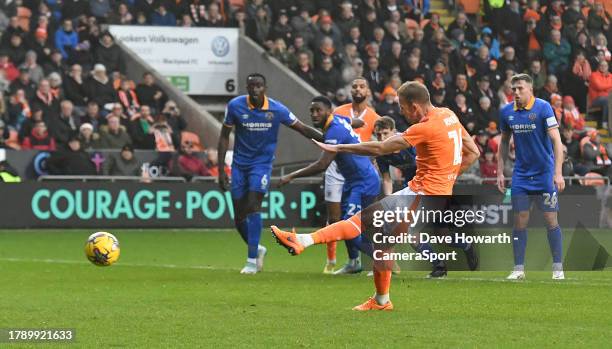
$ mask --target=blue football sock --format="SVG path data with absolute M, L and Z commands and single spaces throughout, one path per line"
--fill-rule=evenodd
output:
M 262 227 L 262 222 L 261 213 L 257 212 L 248 215 L 246 220 L 247 224 L 248 238 L 248 258 L 256 258 L 257 256 Z
M 547 235 L 552 256 L 553 260 L 553 263 L 562 263 L 563 245 L 563 241 L 561 229 L 558 225 L 557 227 L 547 229 L 548 231 Z
M 527 230 L 525 229 L 520 230 L 514 229 L 512 233 L 513 239 L 513 244 L 514 262 L 515 266 L 519 265 L 524 266 L 526 246 L 527 244 Z
M 345 244 L 347 249 L 348 255 L 350 259 L 354 259 L 358 258 L 359 254 L 359 247 L 362 242 L 362 240 L 361 235 L 349 240 L 345 240 Z
M 243 221 L 237 222 L 235 220 L 235 226 L 244 242 L 248 244 L 248 235 L 247 220 L 245 219 L 241 220 Z

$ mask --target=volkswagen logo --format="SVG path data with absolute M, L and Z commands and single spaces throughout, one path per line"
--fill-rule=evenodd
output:
M 225 37 L 221 36 L 218 36 L 213 39 L 211 47 L 213 54 L 218 57 L 223 57 L 227 55 L 229 51 L 230 47 L 229 41 Z

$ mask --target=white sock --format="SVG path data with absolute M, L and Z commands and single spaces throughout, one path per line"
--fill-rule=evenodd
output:
M 390 300 L 388 292 L 387 294 L 381 295 L 377 294 L 376 293 L 374 297 L 376 301 L 379 305 L 384 305 L 388 303 Z
M 336 264 L 336 260 L 334 259 L 327 259 L 327 263 L 330 264 Z
M 563 271 L 563 268 L 562 263 L 553 263 L 552 266 L 552 270 L 555 271 Z
M 299 242 L 305 247 L 308 247 L 314 244 L 314 240 L 312 238 L 310 234 L 296 234 L 296 237 Z
M 256 258 L 247 258 L 247 263 L 249 263 L 256 264 Z
M 263 245 L 259 244 L 258 247 L 258 251 L 265 250 L 265 247 Z
M 514 267 L 514 271 L 523 271 L 525 270 L 524 265 L 515 265 Z

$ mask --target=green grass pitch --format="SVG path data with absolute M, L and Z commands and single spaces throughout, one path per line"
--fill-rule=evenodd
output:
M 88 348 L 184 348 L 197 347 L 216 348 L 327 347 L 342 348 L 481 347 L 568 347 L 609 348 L 612 342 L 612 274 L 609 270 L 600 272 L 568 272 L 565 282 L 552 282 L 549 272 L 530 272 L 526 282 L 504 282 L 505 272 L 451 272 L 446 280 L 425 280 L 423 272 L 405 272 L 394 278 L 391 291 L 395 312 L 357 313 L 349 309 L 373 294 L 373 281 L 364 275 L 337 277 L 323 275 L 324 248 L 312 248 L 300 257 L 291 257 L 264 232 L 264 242 L 269 252 L 264 273 L 252 276 L 239 275 L 238 271 L 244 262 L 246 249 L 236 233 L 228 231 L 182 230 L 117 230 L 112 231 L 120 240 L 122 252 L 119 262 L 112 267 L 96 267 L 85 259 L 83 251 L 85 240 L 92 231 L 74 230 L 0 231 L 0 328 L 76 328 L 76 343 L 44 344 L 43 347 Z M 0 344 L 2 348 L 41 347 L 41 344 Z M 339 258 L 343 259 L 344 248 L 340 247 Z

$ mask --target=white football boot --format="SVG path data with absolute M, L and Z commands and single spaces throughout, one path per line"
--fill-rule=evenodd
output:
M 516 271 L 512 271 L 510 275 L 505 279 L 509 280 L 524 280 L 525 278 L 525 272 L 521 270 L 514 270 Z

